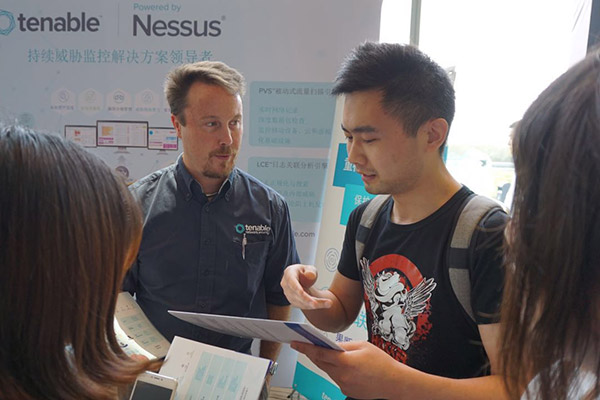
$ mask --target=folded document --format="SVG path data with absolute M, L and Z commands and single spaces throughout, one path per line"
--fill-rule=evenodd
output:
M 269 360 L 216 347 L 175 336 L 160 372 L 160 373 L 177 379 L 178 383 L 176 394 L 177 400 L 218 400 L 222 399 L 241 400 L 258 400 L 271 361 Z
M 115 312 L 114 323 L 115 335 L 124 352 L 129 355 L 143 355 L 150 359 L 162 358 L 167 354 L 170 344 L 165 337 L 161 335 L 148 319 L 132 296 L 127 292 L 121 292 L 118 297 Z
M 334 350 L 344 351 L 341 347 L 327 337 L 320 331 L 309 324 L 289 321 L 284 321 L 239 317 L 197 313 L 176 311 L 168 310 L 170 314 L 180 319 L 201 327 L 233 336 L 253 338 L 276 342 L 288 343 L 295 341 L 312 344 Z

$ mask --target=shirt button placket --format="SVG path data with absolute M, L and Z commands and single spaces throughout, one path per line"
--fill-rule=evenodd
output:
M 198 292 L 196 297 L 197 301 L 197 305 L 199 308 L 199 312 L 210 312 L 211 308 L 209 302 L 212 295 L 214 285 L 213 281 L 215 277 L 210 274 L 211 265 L 215 265 L 215 242 L 214 238 L 215 230 L 210 208 L 207 203 L 203 208 L 203 214 L 200 229 L 201 233 L 199 258 L 198 263 Z

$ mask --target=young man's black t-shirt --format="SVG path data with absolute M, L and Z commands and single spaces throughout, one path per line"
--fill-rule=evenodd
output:
M 489 374 L 488 360 L 476 325 L 496 322 L 498 308 L 500 303 L 503 277 L 502 266 L 502 230 L 507 218 L 505 212 L 497 211 L 484 218 L 474 235 L 475 245 L 470 271 L 471 301 L 476 320 L 476 324 L 469 318 L 456 297 L 450 284 L 446 256 L 450 238 L 462 204 L 472 192 L 464 186 L 438 210 L 423 220 L 409 225 L 393 224 L 390 219 L 393 201 L 389 200 L 380 212 L 365 246 L 361 266 L 356 266 L 355 235 L 367 202 L 353 211 L 348 222 L 341 259 L 337 270 L 349 279 L 362 280 L 368 326 L 369 340 L 399 361 L 424 372 L 451 378 L 468 378 Z

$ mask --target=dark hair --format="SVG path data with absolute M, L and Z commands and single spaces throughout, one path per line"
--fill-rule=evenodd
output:
M 355 48 L 343 63 L 334 84 L 332 92 L 334 95 L 347 94 L 358 91 L 381 90 L 383 97 L 383 107 L 401 122 L 409 135 L 414 136 L 422 124 L 434 118 L 444 118 L 451 125 L 455 111 L 455 92 L 448 73 L 426 55 L 413 46 L 397 44 L 366 42 Z
M 195 63 L 181 65 L 170 71 L 166 78 L 164 91 L 172 113 L 179 121 L 182 125 L 186 125 L 184 111 L 187 106 L 187 95 L 191 86 L 197 82 L 219 86 L 225 89 L 233 95 L 238 95 L 243 96 L 245 89 L 245 81 L 242 75 L 236 70 L 221 62 L 211 61 L 200 61 Z
M 600 376 L 600 358 L 596 355 L 600 347 L 600 225 L 600 64 L 599 53 L 595 52 L 560 76 L 532 104 L 516 127 L 512 144 L 516 176 L 513 208 L 514 216 L 507 229 L 507 270 L 502 309 L 502 326 L 501 367 L 511 397 L 518 398 L 533 375 L 539 374 L 539 399 L 564 399 L 575 374 L 590 351 L 595 352 L 592 367 L 596 377 Z M 592 396 L 598 396 L 599 388 L 597 380 Z
M 120 387 L 133 381 L 150 363 L 132 360 L 123 353 L 115 338 L 113 323 L 116 300 L 126 268 L 135 256 L 141 237 L 141 213 L 124 184 L 102 161 L 79 146 L 54 135 L 38 133 L 19 127 L 0 127 L 0 282 L 0 399 L 114 399 Z

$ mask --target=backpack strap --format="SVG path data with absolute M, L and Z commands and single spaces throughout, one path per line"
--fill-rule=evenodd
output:
M 359 266 L 364 250 L 365 245 L 370 237 L 371 229 L 380 212 L 383 207 L 391 197 L 390 195 L 379 195 L 370 200 L 370 201 L 367 205 L 361 217 L 359 226 L 356 234 L 355 243 L 356 256 L 357 266 Z
M 483 218 L 492 212 L 505 209 L 501 204 L 489 198 L 471 193 L 464 201 L 452 232 L 447 254 L 447 263 L 451 285 L 454 293 L 465 312 L 475 324 L 475 317 L 471 303 L 471 282 L 470 278 L 471 264 L 471 256 L 474 244 L 472 240 L 475 232 Z M 372 227 L 380 212 L 391 196 L 387 195 L 378 195 L 368 203 L 361 217 L 355 241 L 357 267 L 363 255 L 365 245 L 370 237 Z
M 504 210 L 504 207 L 499 203 L 487 197 L 475 194 L 471 194 L 464 202 L 453 230 L 447 255 L 447 263 L 450 282 L 454 293 L 462 307 L 471 320 L 476 323 L 475 316 L 472 308 L 471 299 L 471 282 L 470 277 L 473 248 L 474 245 L 473 238 L 475 231 L 484 217 L 497 210 Z

